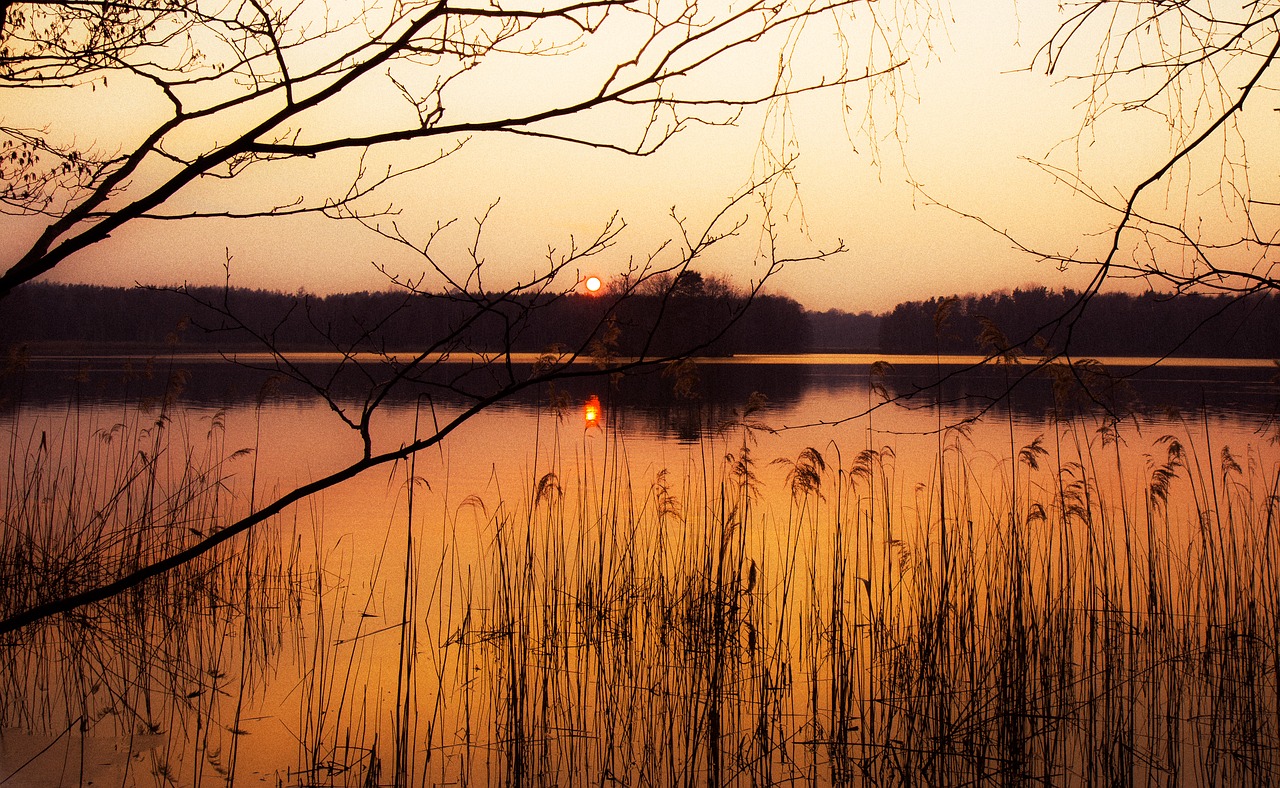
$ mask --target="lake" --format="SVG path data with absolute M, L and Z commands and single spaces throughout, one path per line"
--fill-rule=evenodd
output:
M 533 387 L 486 409 L 413 458 L 382 465 L 309 499 L 140 589 L 28 628 L 6 640 L 0 776 L 15 785 L 259 783 L 295 785 L 438 784 L 880 784 L 1044 781 L 1048 784 L 1264 784 L 1280 765 L 1276 678 L 1280 646 L 1275 365 L 1270 362 L 1116 359 L 1066 378 L 1022 377 L 1024 367 L 978 366 L 975 358 L 828 356 L 707 359 L 689 370 Z M 266 357 L 171 356 L 154 360 L 102 357 L 37 359 L 6 375 L 0 421 L 5 457 L 7 611 L 101 581 L 196 542 L 264 503 L 360 459 L 362 436 L 342 422 L 365 402 L 361 379 L 322 354 L 300 359 L 298 368 L 333 393 L 328 402 L 294 383 L 267 384 Z M 466 411 L 468 357 L 439 366 L 443 379 L 380 404 L 370 432 L 370 452 L 391 451 Z M 537 359 L 513 358 L 520 375 Z

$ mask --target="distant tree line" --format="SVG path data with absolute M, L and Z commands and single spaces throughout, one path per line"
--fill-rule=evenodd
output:
M 1245 296 L 1183 294 L 1175 298 L 1157 293 L 1093 295 L 1082 314 L 1069 322 L 1054 324 L 1055 317 L 1067 314 L 1080 295 L 1073 290 L 1053 291 L 1040 286 L 1007 292 L 906 302 L 880 317 L 878 328 L 878 350 L 885 353 L 985 353 L 996 349 L 990 327 L 996 328 L 1017 350 L 1038 356 L 1042 345 L 1059 350 L 1068 345 L 1073 353 L 1094 356 L 1160 356 L 1252 358 L 1280 358 L 1280 298 L 1266 292 Z
M 806 316 L 809 324 L 812 338 L 811 352 L 876 352 L 879 348 L 879 328 L 881 316 L 868 312 L 851 313 L 840 310 L 832 309 L 820 312 L 807 312 Z
M 624 356 L 646 349 L 655 354 L 706 339 L 706 354 L 834 352 L 926 353 L 980 353 L 993 349 L 979 338 L 993 325 L 1024 353 L 1039 354 L 1035 336 L 1059 349 L 1067 341 L 1065 326 L 1043 328 L 1077 301 L 1078 293 L 1037 287 L 992 294 L 904 302 L 885 314 L 807 311 L 790 297 L 758 294 L 742 317 L 718 338 L 725 319 L 747 296 L 726 281 L 689 271 L 671 288 L 660 282 L 648 290 L 628 296 L 616 311 L 616 320 L 592 337 L 611 295 L 543 294 L 489 301 L 482 296 L 385 291 L 327 295 L 289 294 L 251 289 L 193 288 L 189 296 L 166 290 L 33 283 L 18 289 L 0 305 L 0 344 L 46 347 L 156 348 L 175 341 L 190 349 L 259 350 L 263 340 L 289 350 L 420 351 L 451 327 L 469 321 L 470 350 L 539 352 L 595 339 L 602 351 Z M 1093 355 L 1159 355 L 1280 358 L 1280 298 L 1186 295 L 1173 300 L 1154 294 L 1105 294 L 1094 296 L 1083 316 L 1071 324 L 1070 346 L 1074 353 Z M 225 307 L 243 323 L 239 326 L 218 312 Z
M 190 288 L 187 294 L 165 290 L 33 283 L 19 288 L 0 305 L 0 343 L 73 348 L 80 346 L 152 348 L 179 341 L 182 346 L 235 351 L 261 349 L 264 341 L 281 350 L 398 352 L 430 350 L 432 341 L 465 324 L 468 350 L 490 352 L 505 350 L 534 352 L 595 342 L 601 352 L 625 356 L 639 353 L 662 354 L 705 343 L 707 354 L 807 352 L 813 340 L 806 312 L 793 298 L 757 293 L 742 318 L 725 329 L 726 319 L 741 308 L 747 296 L 724 281 L 687 270 L 670 288 L 660 281 L 615 303 L 611 294 L 531 294 L 526 296 L 416 293 L 401 291 L 365 292 L 319 296 L 233 288 Z M 601 317 L 612 304 L 616 318 L 601 327 Z

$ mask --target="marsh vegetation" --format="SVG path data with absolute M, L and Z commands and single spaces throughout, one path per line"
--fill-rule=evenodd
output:
M 776 443 L 776 412 L 758 397 L 740 404 L 675 452 L 658 453 L 607 407 L 586 425 L 576 405 L 548 398 L 518 416 L 534 438 L 522 467 L 449 482 L 449 457 L 420 455 L 345 501 L 335 492 L 130 593 L 21 630 L 3 643 L 3 775 L 12 784 L 52 784 L 519 785 L 1269 784 L 1280 767 L 1277 667 L 1280 644 L 1280 454 L 1267 436 L 1203 410 L 1119 423 L 1084 411 L 1033 423 L 1012 413 L 910 441 L 879 415 L 833 442 L 810 444 L 808 431 Z M 228 521 L 273 483 L 266 436 L 285 410 L 262 398 L 230 413 L 162 399 L 129 405 L 78 402 L 6 411 L 7 459 L 1 558 L 6 612 L 111 577 Z

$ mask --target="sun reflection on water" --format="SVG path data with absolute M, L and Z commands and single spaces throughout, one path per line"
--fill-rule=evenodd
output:
M 585 404 L 583 410 L 585 426 L 587 429 L 594 427 L 598 428 L 601 426 L 602 414 L 602 410 L 600 401 L 598 395 L 591 395 Z

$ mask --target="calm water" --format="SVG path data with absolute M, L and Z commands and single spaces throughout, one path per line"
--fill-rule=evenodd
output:
M 131 654 L 129 636 L 97 638 L 102 654 L 76 651 L 75 638 L 45 631 L 34 651 L 9 645 L 0 777 L 15 785 L 197 783 L 347 784 L 392 783 L 394 771 L 413 784 L 601 781 L 663 784 L 690 776 L 725 784 L 796 779 L 825 784 L 849 779 L 831 733 L 805 728 L 840 704 L 817 700 L 856 672 L 861 725 L 866 730 L 878 658 L 868 640 L 849 661 L 811 655 L 803 644 L 838 626 L 814 623 L 839 574 L 863 578 L 865 597 L 838 584 L 846 606 L 887 600 L 940 549 L 928 523 L 949 485 L 962 485 L 965 513 L 940 516 L 968 529 L 1037 522 L 1086 466 L 1111 485 L 1141 492 L 1106 504 L 1135 517 L 1175 439 L 1185 451 L 1167 505 L 1162 550 L 1194 539 L 1198 499 L 1193 477 L 1256 490 L 1262 500 L 1276 477 L 1274 365 L 1200 360 L 1148 369 L 1140 358 L 1107 362 L 1122 383 L 1066 403 L 1048 380 L 1034 377 L 1000 398 L 1017 369 L 962 370 L 972 359 L 895 358 L 890 371 L 873 370 L 871 357 L 742 358 L 699 364 L 692 397 L 674 397 L 672 379 L 659 374 L 527 391 L 476 416 L 413 463 L 378 468 L 287 511 L 255 539 L 264 556 L 260 582 L 252 559 L 222 580 L 231 599 L 209 602 L 186 623 L 148 624 L 157 655 Z M 5 494 L 11 513 L 29 493 L 57 514 L 58 485 L 23 490 L 48 467 L 122 468 L 151 452 L 156 506 L 178 513 L 163 528 L 203 531 L 187 511 L 226 519 L 358 459 L 362 442 L 325 403 L 293 384 L 264 389 L 265 373 L 182 355 L 157 361 L 104 358 L 38 360 L 6 380 L 0 449 L 11 459 Z M 691 588 L 732 552 L 750 605 L 733 626 L 745 627 L 731 670 L 679 663 L 664 635 L 595 634 L 581 617 L 584 606 L 601 606 L 600 625 L 618 626 L 675 577 Z M 463 412 L 465 400 L 436 393 L 387 401 L 374 422 L 374 451 L 394 448 Z M 1096 550 L 1066 534 L 1026 540 L 1045 567 Z M 684 721 L 639 749 L 609 742 L 615 724 L 642 730 L 674 714 Z M 192 510 L 176 500 L 193 461 L 209 472 L 198 485 L 210 502 Z M 866 547 L 854 556 L 831 534 L 848 506 Z M 718 711 L 729 674 L 757 693 L 747 707 Z M 856 782 L 892 782 L 893 769 L 863 752 Z M 875 487 L 891 498 L 900 533 L 875 525 Z M 358 408 L 360 380 L 337 378 L 335 405 Z M 189 644 L 172 653 L 199 669 L 155 663 L 175 636 Z M 1053 745 L 1088 755 L 1092 732 Z M 814 489 L 799 483 L 816 456 L 825 467 Z M 550 647 L 524 628 L 555 632 L 578 628 Z M 1130 767 L 1130 781 L 1164 782 L 1168 775 Z M 642 650 L 605 658 L 613 636 Z M 1124 415 L 1117 432 L 1106 432 L 1102 405 Z M 176 371 L 182 388 L 165 411 L 160 403 Z M 643 682 L 669 706 L 642 707 Z M 333 359 L 314 357 L 304 368 L 321 377 Z M 687 668 L 693 692 L 665 685 Z M 786 694 L 768 688 L 775 671 L 786 672 Z M 812 693 L 792 674 L 811 664 Z M 120 505 L 108 494 L 87 521 Z M 656 561 L 658 581 L 629 564 Z M 1143 561 L 1159 552 L 1149 527 Z M 772 643 L 771 657 L 758 656 L 756 641 Z M 1099 778 L 1079 765 L 1076 781 Z M 757 392 L 761 409 L 743 412 Z

